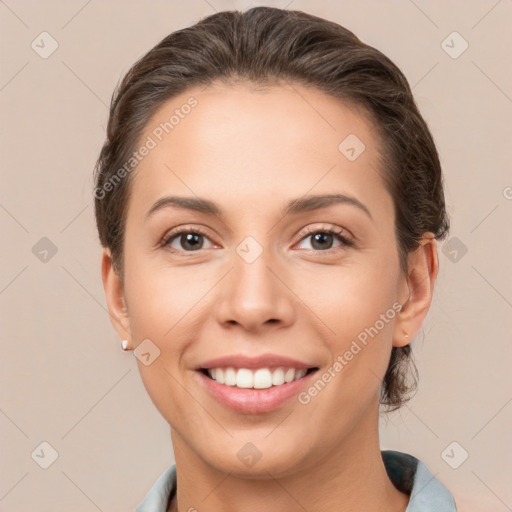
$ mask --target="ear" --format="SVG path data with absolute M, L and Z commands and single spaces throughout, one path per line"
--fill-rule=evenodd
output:
M 128 311 L 124 296 L 124 290 L 122 280 L 115 271 L 112 264 L 112 260 L 110 251 L 107 247 L 102 254 L 101 270 L 104 289 L 111 322 L 122 340 L 128 339 L 128 348 L 131 348 L 131 337 L 129 317 Z
M 396 317 L 393 347 L 402 347 L 408 345 L 417 334 L 428 312 L 432 300 L 435 281 L 437 277 L 439 266 L 436 241 L 433 233 L 429 232 L 424 234 L 418 248 L 408 255 L 408 272 L 403 278 L 400 289 L 400 297 L 402 308 Z

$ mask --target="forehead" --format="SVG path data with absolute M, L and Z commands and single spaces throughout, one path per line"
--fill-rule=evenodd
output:
M 162 104 L 148 122 L 138 146 L 148 143 L 152 146 L 134 171 L 132 190 L 133 208 L 148 210 L 154 201 L 166 193 L 212 197 L 221 202 L 238 198 L 237 208 L 243 205 L 255 208 L 275 202 L 282 204 L 281 198 L 302 196 L 307 193 L 349 193 L 373 201 L 385 192 L 381 176 L 381 143 L 376 130 L 363 109 L 345 103 L 318 90 L 294 84 L 276 86 L 261 90 L 246 84 L 226 85 L 217 83 L 210 86 L 192 88 Z

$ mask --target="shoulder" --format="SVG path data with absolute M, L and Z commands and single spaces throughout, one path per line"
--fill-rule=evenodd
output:
M 457 512 L 455 501 L 449 490 L 435 477 L 424 463 L 415 457 L 409 454 L 391 450 L 381 451 L 383 461 L 391 481 L 400 491 L 410 495 L 410 500 L 406 512 L 427 512 L 433 510 L 437 512 Z
M 176 469 L 175 465 L 171 465 L 160 475 L 142 501 L 136 508 L 135 512 L 167 512 L 168 505 L 176 490 Z

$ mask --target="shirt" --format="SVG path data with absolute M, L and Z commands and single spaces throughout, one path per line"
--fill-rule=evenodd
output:
M 406 512 L 457 512 L 454 498 L 445 486 L 435 478 L 425 464 L 415 457 L 405 453 L 389 450 L 381 451 L 384 464 L 389 477 L 396 488 L 410 496 Z M 168 506 L 176 492 L 176 468 L 173 464 L 163 472 L 153 485 L 141 503 L 136 508 L 135 512 L 167 512 Z

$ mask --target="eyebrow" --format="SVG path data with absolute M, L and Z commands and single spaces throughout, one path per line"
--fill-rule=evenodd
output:
M 356 198 L 342 194 L 327 194 L 325 195 L 310 195 L 295 199 L 291 201 L 283 208 L 281 212 L 283 216 L 292 215 L 297 215 L 304 212 L 312 211 L 327 207 L 334 204 L 345 204 L 353 206 L 364 212 L 369 218 L 374 220 L 368 208 Z M 168 207 L 176 207 L 182 209 L 190 210 L 218 217 L 222 217 L 224 213 L 220 206 L 209 200 L 196 197 L 172 196 L 164 196 L 156 201 L 146 214 L 146 220 L 158 211 Z

